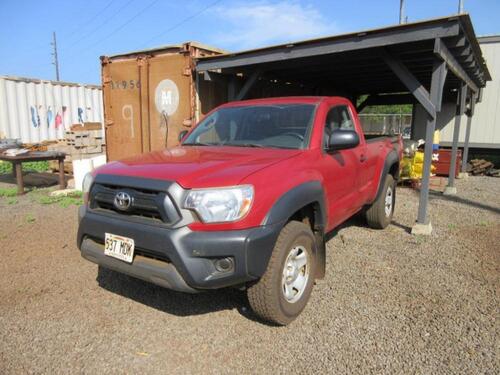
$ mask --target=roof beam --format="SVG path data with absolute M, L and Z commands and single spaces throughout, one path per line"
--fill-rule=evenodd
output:
M 236 96 L 235 100 L 242 100 L 248 93 L 251 88 L 255 83 L 259 77 L 262 71 L 258 69 L 257 69 L 250 75 L 239 92 Z
M 433 119 L 436 117 L 436 108 L 430 98 L 429 92 L 427 90 L 415 77 L 400 60 L 397 59 L 384 49 L 381 53 L 382 57 L 384 60 L 394 73 L 403 83 L 407 88 L 415 97 Z
M 462 67 L 456 60 L 452 54 L 440 38 L 436 38 L 435 43 L 434 50 L 434 54 L 444 61 L 447 65 L 450 70 L 459 78 L 464 82 L 465 82 L 470 89 L 475 92 L 478 92 L 478 87 L 471 79 Z
M 281 61 L 287 61 L 292 59 L 331 54 L 384 46 L 398 45 L 432 39 L 439 37 L 451 37 L 459 35 L 460 29 L 458 22 L 446 22 L 437 24 L 420 25 L 416 28 L 406 28 L 398 27 L 388 31 L 368 33 L 361 35 L 356 34 L 300 43 L 267 48 L 239 53 L 197 59 L 196 66 L 196 71 L 230 68 Z

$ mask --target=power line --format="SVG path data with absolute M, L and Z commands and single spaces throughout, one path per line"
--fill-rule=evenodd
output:
M 114 18 L 118 15 L 126 8 L 135 0 L 130 0 L 123 5 L 107 19 L 95 28 L 89 32 L 85 34 L 71 44 L 71 46 L 67 49 L 72 49 L 79 43 L 83 40 L 94 34 L 104 26 L 106 25 Z
M 185 18 L 176 24 L 169 28 L 163 31 L 159 34 L 151 38 L 145 42 L 144 43 L 144 47 L 152 41 L 177 28 L 185 23 L 190 20 L 198 16 L 217 4 L 221 2 L 223 0 L 216 0 L 204 8 L 197 12 Z
M 82 27 L 83 27 L 101 14 L 109 8 L 115 0 L 110 0 L 105 6 L 91 17 L 88 18 L 77 27 L 73 32 L 69 33 L 66 37 L 70 37 L 76 34 L 81 31 Z
M 97 42 L 89 46 L 90 47 L 100 44 L 114 35 L 119 31 L 129 24 L 158 2 L 160 0 L 154 0 L 145 7 L 143 8 L 133 16 L 130 18 L 124 23 L 115 29 L 109 34 L 106 36 L 102 38 Z

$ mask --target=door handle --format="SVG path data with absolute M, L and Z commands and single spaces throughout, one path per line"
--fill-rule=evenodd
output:
M 363 153 L 360 157 L 360 162 L 365 162 L 367 158 L 366 157 Z

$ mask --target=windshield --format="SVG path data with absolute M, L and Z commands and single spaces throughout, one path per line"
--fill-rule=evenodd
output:
M 307 148 L 316 106 L 312 104 L 282 104 L 280 105 L 266 105 L 246 106 L 222 108 L 216 111 L 202 121 L 184 141 L 182 145 L 207 145 L 253 147 L 269 147 L 299 149 Z

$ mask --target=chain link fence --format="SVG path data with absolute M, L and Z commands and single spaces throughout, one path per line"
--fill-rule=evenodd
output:
M 364 130 L 365 134 L 376 134 L 391 135 L 402 134 L 404 138 L 410 138 L 411 132 L 412 114 L 360 114 L 359 116 L 363 130 Z

